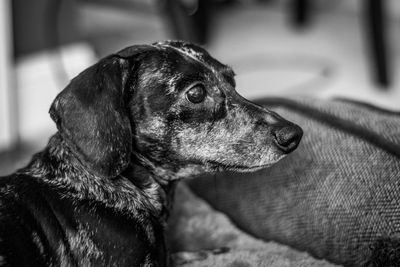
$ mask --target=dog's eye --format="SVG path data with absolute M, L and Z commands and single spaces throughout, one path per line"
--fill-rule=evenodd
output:
M 186 92 L 186 97 L 188 100 L 189 101 L 196 104 L 201 102 L 205 99 L 206 95 L 206 91 L 203 85 L 202 84 L 198 84 L 194 86 Z

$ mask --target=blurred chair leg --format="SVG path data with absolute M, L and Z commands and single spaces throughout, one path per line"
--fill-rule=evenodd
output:
M 209 31 L 210 25 L 213 21 L 210 21 L 211 17 L 211 11 L 212 9 L 210 0 L 198 0 L 199 2 L 197 11 L 192 15 L 195 22 L 195 27 L 198 31 L 196 40 L 195 41 L 201 44 L 203 44 L 207 43 L 209 35 Z
M 366 0 L 366 5 L 365 9 L 366 29 L 367 39 L 370 46 L 372 66 L 374 73 L 374 79 L 378 85 L 386 87 L 390 85 L 390 80 L 388 70 L 388 63 L 386 47 L 386 36 L 384 20 L 385 19 L 384 8 L 384 0 Z
M 292 19 L 295 26 L 299 27 L 303 27 L 307 25 L 310 21 L 310 0 L 292 0 L 291 5 L 291 9 Z
M 195 0 L 196 5 L 193 10 L 188 10 L 183 3 L 179 0 L 165 0 L 163 8 L 167 16 L 175 36 L 175 38 L 192 42 L 203 44 L 207 42 L 210 20 L 209 22 L 211 9 L 209 0 Z

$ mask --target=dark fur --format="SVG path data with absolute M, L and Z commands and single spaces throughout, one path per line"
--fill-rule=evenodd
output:
M 370 247 L 372 253 L 370 257 L 366 263 L 361 266 L 368 267 L 387 267 L 400 266 L 400 239 L 395 237 L 393 238 L 385 237 L 387 238 L 382 238 L 378 240 L 372 245 Z
M 215 60 L 204 50 L 196 46 L 181 42 L 164 42 L 156 44 L 130 47 L 103 59 L 80 74 L 58 95 L 51 107 L 50 114 L 59 130 L 50 140 L 46 148 L 34 156 L 30 164 L 12 175 L 0 179 L 0 256 L 1 263 L 19 266 L 168 266 L 168 257 L 163 233 L 175 182 L 181 178 L 224 169 L 247 171 L 263 168 L 277 161 L 296 147 L 300 140 L 302 133 L 300 128 L 275 114 L 244 99 L 235 92 L 234 75 L 231 69 Z M 186 92 L 193 84 L 201 82 L 207 90 L 207 98 L 199 104 L 188 102 Z

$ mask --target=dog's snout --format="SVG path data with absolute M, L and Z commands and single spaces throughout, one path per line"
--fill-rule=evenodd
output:
M 303 133 L 302 129 L 298 126 L 294 124 L 290 124 L 292 125 L 288 125 L 277 127 L 273 130 L 273 134 L 277 145 L 284 153 L 289 153 L 296 149 L 299 144 L 302 137 Z

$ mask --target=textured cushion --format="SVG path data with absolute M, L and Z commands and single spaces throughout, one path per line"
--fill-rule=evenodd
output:
M 278 267 L 333 267 L 334 265 L 322 260 L 317 260 L 306 253 L 297 251 L 287 246 L 278 244 L 274 242 L 267 242 L 254 238 L 240 230 L 222 213 L 216 211 L 201 199 L 197 197 L 182 183 L 177 187 L 173 211 L 170 217 L 167 229 L 167 237 L 172 257 L 175 259 L 177 255 L 185 260 L 178 260 L 176 265 L 184 267 L 208 267 L 212 266 L 221 267 L 255 267 L 259 266 Z M 227 247 L 230 249 L 221 253 L 209 253 L 211 249 L 219 249 Z
M 400 114 L 387 111 L 367 105 L 341 100 L 332 101 L 309 99 L 296 100 L 284 99 L 265 99 L 257 102 L 276 111 L 284 117 L 300 125 L 304 131 L 304 136 L 301 144 L 297 150 L 271 168 L 248 174 L 226 173 L 193 179 L 188 184 L 195 193 L 206 200 L 215 208 L 228 215 L 235 224 L 252 235 L 265 240 L 274 240 L 308 252 L 318 258 L 323 258 L 343 265 L 400 266 L 400 118 Z

